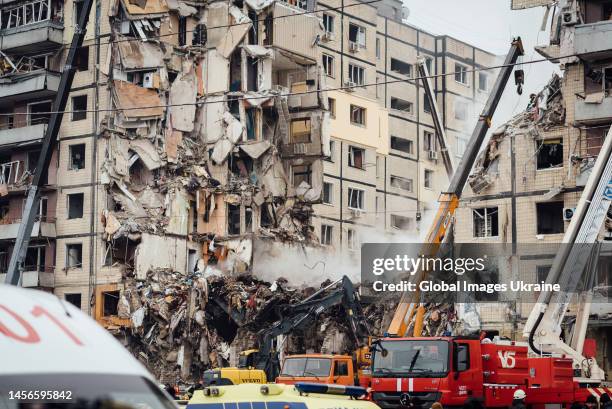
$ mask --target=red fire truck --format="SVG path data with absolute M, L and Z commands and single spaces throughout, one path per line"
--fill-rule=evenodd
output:
M 571 358 L 547 357 L 528 357 L 528 346 L 509 341 L 493 341 L 483 337 L 446 337 L 424 338 L 420 337 L 386 338 L 376 341 L 372 347 L 372 359 L 371 376 L 361 378 L 362 385 L 372 388 L 372 399 L 383 409 L 410 407 L 428 409 L 434 401 L 440 402 L 445 408 L 463 406 L 468 399 L 478 399 L 487 408 L 507 407 L 511 405 L 514 391 L 521 389 L 527 393 L 526 403 L 534 408 L 552 408 L 578 401 L 584 402 L 589 394 L 599 395 L 604 392 L 612 393 L 604 388 L 590 388 L 590 384 L 579 384 L 575 381 Z

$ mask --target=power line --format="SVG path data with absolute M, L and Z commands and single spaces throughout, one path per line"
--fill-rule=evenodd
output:
M 382 1 L 383 0 L 370 0 L 359 3 L 344 5 L 336 7 L 328 7 L 324 10 L 313 10 L 279 16 L 272 16 L 267 18 L 251 20 L 245 22 L 239 23 L 226 24 L 208 27 L 205 27 L 205 31 L 224 28 L 229 28 L 237 26 L 249 25 L 255 23 L 264 23 L 267 21 L 313 14 L 329 11 L 336 11 L 351 7 L 368 5 Z M 123 38 L 116 40 L 111 40 L 104 42 L 95 42 L 91 44 L 84 44 L 79 48 L 91 47 L 101 45 L 135 41 L 142 42 L 147 42 L 141 38 Z M 154 35 L 147 37 L 147 40 L 159 39 L 165 37 L 169 37 L 182 35 L 184 33 L 193 33 L 200 30 L 192 29 L 194 30 L 187 30 L 164 34 Z M 61 43 L 62 50 L 68 50 L 71 48 L 69 43 Z M 57 51 L 56 47 L 52 48 L 48 48 L 47 51 Z M 94 39 L 98 39 L 102 36 L 95 36 Z
M 455 75 L 455 71 L 431 75 L 426 77 L 422 76 L 405 79 L 397 79 L 351 86 L 345 86 L 335 87 L 318 90 L 309 90 L 297 92 L 291 92 L 276 94 L 236 97 L 229 97 L 228 101 L 253 100 L 260 100 L 268 96 L 271 98 L 278 97 L 298 96 L 324 92 L 350 90 L 358 87 L 363 88 L 399 83 L 413 82 L 427 78 L 433 79 L 443 77 Z M 209 101 L 205 101 L 207 100 L 193 103 L 171 104 L 122 108 L 97 109 L 93 110 L 73 110 L 37 112 L 38 115 L 60 113 L 67 114 L 71 113 L 96 112 L 117 112 L 161 108 L 166 108 L 188 106 L 200 106 L 218 103 L 225 103 L 225 100 Z M 504 64 L 465 70 L 465 72 L 477 72 L 494 70 L 507 67 L 512 67 L 533 64 L 544 62 L 550 62 L 553 58 L 543 58 L 534 60 L 518 62 L 511 64 Z M 0 116 L 29 115 L 27 112 L 16 112 L 14 113 L 0 113 Z M 578 53 L 554 58 L 555 60 L 578 56 Z

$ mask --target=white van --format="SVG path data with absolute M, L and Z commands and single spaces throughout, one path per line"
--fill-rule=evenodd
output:
M 0 284 L 0 409 L 29 408 L 43 409 L 64 407 L 74 409 L 84 408 L 93 409 L 119 408 L 124 409 L 176 409 L 176 404 L 156 383 L 154 378 L 118 341 L 92 319 L 71 304 L 48 293 Z

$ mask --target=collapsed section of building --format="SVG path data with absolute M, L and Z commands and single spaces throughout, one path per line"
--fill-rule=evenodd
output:
M 170 2 L 167 6 L 151 1 L 133 3 L 125 1 L 116 3 L 111 16 L 115 41 L 108 45 L 109 106 L 115 110 L 106 118 L 103 136 L 107 141 L 101 180 L 112 197 L 103 213 L 108 258 L 112 264 L 122 265 L 125 274 L 143 279 L 151 267 L 174 267 L 177 257 L 184 261 L 184 271 L 206 270 L 248 272 L 252 259 L 253 236 L 309 243 L 315 242 L 309 223 L 313 203 L 320 201 L 322 185 L 322 159 L 329 144 L 327 101 L 322 76 L 316 60 L 316 38 L 321 31 L 318 18 L 310 14 L 290 19 L 282 17 L 299 13 L 300 9 L 285 3 L 269 2 L 260 4 L 221 2 L 195 6 L 182 2 Z M 158 248 L 176 248 L 176 254 L 159 254 Z M 297 20 L 303 29 L 298 37 L 293 27 Z

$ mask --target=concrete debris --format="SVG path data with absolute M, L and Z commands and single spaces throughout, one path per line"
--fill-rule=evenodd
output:
M 525 111 L 520 113 L 505 124 L 492 132 L 488 143 L 478 156 L 468 180 L 473 193 L 478 194 L 490 187 L 496 180 L 499 172 L 498 168 L 499 162 L 498 158 L 501 153 L 499 149 L 501 143 L 508 137 L 514 137 L 518 135 L 529 135 L 537 137 L 540 130 L 545 131 L 557 126 L 563 125 L 565 120 L 565 103 L 563 98 L 560 77 L 555 73 L 552 78 L 540 93 L 531 95 L 529 103 Z
M 304 299 L 317 291 L 314 287 L 294 288 L 285 280 L 281 278 L 272 283 L 261 281 L 247 274 L 230 277 L 206 274 L 200 271 L 188 274 L 180 274 L 169 269 L 157 268 L 138 280 L 128 279 L 120 296 L 122 314 L 130 317 L 130 325 L 120 330 L 126 337 L 128 349 L 144 363 L 161 382 L 175 382 L 178 378 L 187 383 L 198 379 L 203 370 L 218 366 L 227 366 L 235 360 L 240 351 L 257 347 L 257 333 L 260 329 L 271 325 L 280 318 L 284 307 Z M 285 344 L 285 353 L 312 351 L 334 353 L 346 353 L 354 348 L 344 319 L 340 318 L 344 313 L 339 305 L 320 315 L 317 323 L 292 333 Z M 369 322 L 380 323 L 384 305 L 371 305 L 364 311 Z M 320 289 L 330 284 L 329 280 L 320 284 Z
M 160 47 L 160 45 L 149 42 L 130 41 L 125 37 L 119 36 L 117 40 L 117 45 L 119 53 L 119 57 L 122 65 L 125 69 L 137 69 L 158 68 L 164 66 L 164 53 Z
M 141 87 L 128 82 L 115 80 L 113 86 L 117 107 L 126 119 L 149 118 L 160 117 L 164 113 L 160 97 L 154 90 Z
M 271 307 L 306 297 L 309 289 L 291 289 L 285 279 L 272 284 L 257 281 L 254 266 L 261 249 L 300 249 L 320 246 L 312 228 L 313 205 L 321 201 L 324 152 L 329 149 L 329 118 L 326 94 L 306 93 L 288 103 L 285 93 L 322 89 L 324 77 L 312 41 L 322 30 L 315 15 L 297 15 L 288 20 L 274 17 L 298 13 L 293 7 L 280 6 L 274 1 L 247 1 L 241 8 L 228 1 L 210 3 L 175 0 L 118 0 L 109 12 L 121 22 L 105 53 L 104 69 L 111 91 L 110 110 L 103 120 L 100 137 L 105 144 L 100 180 L 106 190 L 107 204 L 99 213 L 102 227 L 104 274 L 121 292 L 117 311 L 100 321 L 110 330 L 127 335 L 127 346 L 161 379 L 193 379 L 201 369 L 226 363 L 239 350 L 255 344 L 255 331 L 262 325 L 276 320 Z M 291 348 L 340 349 L 347 345 L 342 326 L 324 316 L 319 324 L 338 335 L 325 339 L 321 336 L 287 340 Z M 275 19 L 271 26 L 258 25 L 257 35 L 252 35 L 255 20 Z M 295 26 L 305 27 L 305 37 L 295 38 Z M 293 119 L 300 119 L 300 126 L 291 126 Z

